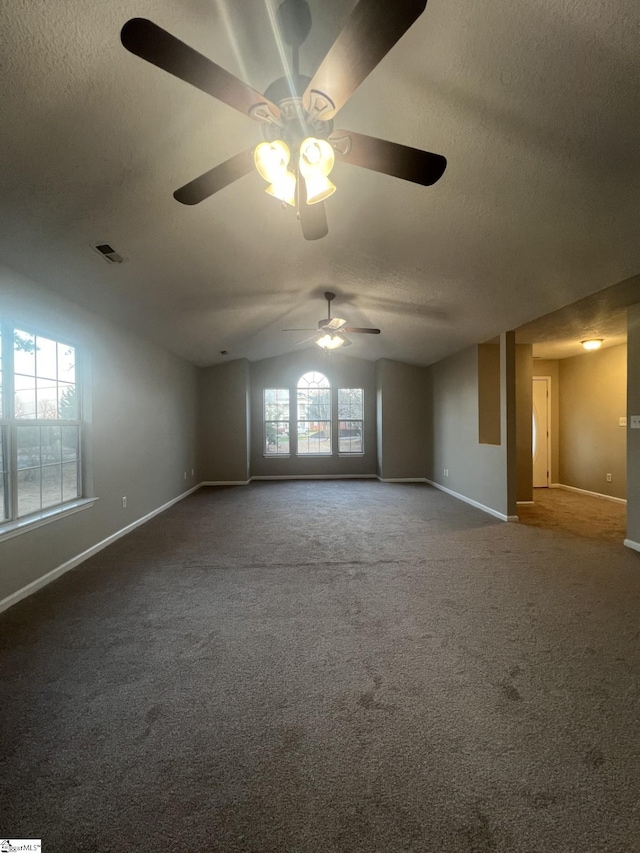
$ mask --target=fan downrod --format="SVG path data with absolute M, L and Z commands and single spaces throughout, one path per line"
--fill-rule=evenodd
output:
M 308 37 L 311 27 L 311 13 L 306 0 L 284 0 L 279 7 L 277 13 L 279 27 L 285 43 L 294 48 L 298 48 Z

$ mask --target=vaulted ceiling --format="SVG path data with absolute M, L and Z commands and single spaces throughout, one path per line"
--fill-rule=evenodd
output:
M 254 172 L 198 205 L 188 208 L 173 200 L 172 191 L 236 153 L 262 140 L 260 127 L 225 105 L 125 51 L 118 38 L 122 25 L 133 16 L 148 17 L 260 91 L 284 73 L 282 48 L 274 23 L 278 0 L 115 0 L 105 2 L 14 0 L 0 10 L 1 83 L 0 88 L 0 257 L 19 271 L 202 366 L 218 362 L 223 349 L 232 357 L 265 358 L 292 350 L 300 336 L 282 328 L 312 326 L 325 315 L 324 290 L 336 291 L 335 312 L 356 326 L 380 326 L 381 336 L 355 336 L 349 355 L 426 364 L 640 273 L 639 205 L 640 191 L 640 8 L 636 0 L 493 0 L 480 4 L 430 0 L 424 13 L 363 83 L 337 117 L 335 125 L 445 155 L 449 166 L 439 183 L 427 188 L 338 162 L 331 175 L 338 191 L 326 202 L 329 236 L 306 243 L 292 209 L 283 210 Z M 300 72 L 312 75 L 356 4 L 351 0 L 309 0 L 314 26 L 300 53 Z M 106 240 L 127 260 L 110 266 L 90 248 Z

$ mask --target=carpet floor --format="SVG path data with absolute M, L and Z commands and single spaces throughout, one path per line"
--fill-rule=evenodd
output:
M 517 511 L 520 522 L 528 525 L 567 532 L 573 534 L 612 542 L 623 543 L 626 536 L 626 505 L 619 503 L 563 489 L 535 488 L 533 492 L 534 505 L 518 505 Z
M 197 851 L 291 853 L 631 853 L 640 849 L 640 785 L 639 652 L 640 555 L 617 544 L 519 524 L 505 524 L 426 485 L 353 481 L 285 481 L 200 490 L 0 616 L 2 695 L 0 831 L 8 838 L 42 838 L 44 851 Z

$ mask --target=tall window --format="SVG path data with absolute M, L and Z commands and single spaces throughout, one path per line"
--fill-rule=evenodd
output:
M 316 372 L 310 372 L 304 374 L 299 380 L 297 388 L 297 432 L 298 454 L 302 455 L 331 454 L 331 391 L 329 381 L 323 374 Z
M 76 365 L 77 352 L 74 346 L 5 323 L 1 325 L 2 339 L 1 351 L 2 409 L 0 413 L 0 521 L 13 521 L 77 498 L 80 494 L 80 420 Z
M 289 389 L 264 389 L 264 446 L 266 455 L 288 455 L 290 451 L 290 412 Z
M 363 450 L 363 389 L 338 389 L 338 440 L 339 454 L 352 453 L 361 454 Z

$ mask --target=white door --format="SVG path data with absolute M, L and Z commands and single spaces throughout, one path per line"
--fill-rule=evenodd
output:
M 549 482 L 549 378 L 533 378 L 533 402 L 532 409 L 533 413 L 532 436 L 533 466 L 533 487 L 548 487 Z

